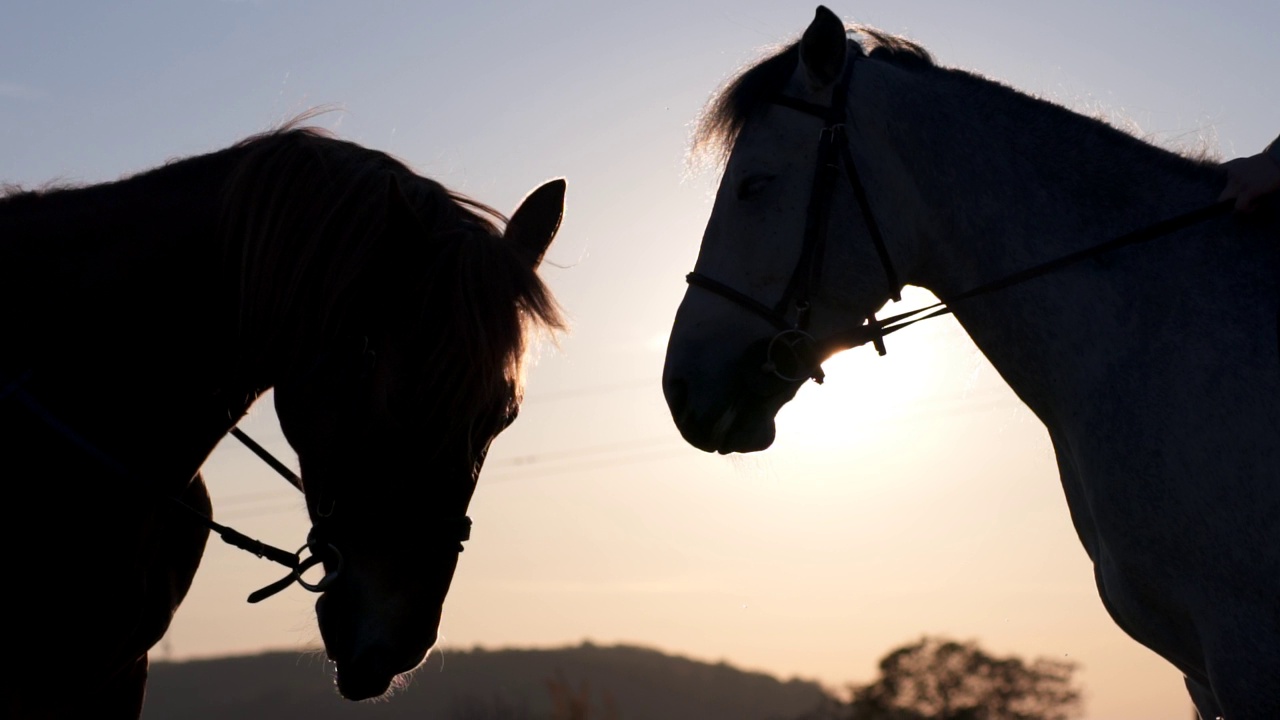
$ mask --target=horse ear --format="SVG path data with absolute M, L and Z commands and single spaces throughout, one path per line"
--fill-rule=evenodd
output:
M 813 89 L 820 89 L 834 84 L 843 71 L 848 50 L 844 24 L 834 13 L 824 6 L 818 6 L 814 20 L 806 30 L 799 44 L 800 68 L 803 75 Z
M 507 240 L 512 241 L 535 269 L 539 265 L 545 252 L 557 233 L 563 216 L 566 182 L 562 177 L 547 182 L 528 194 L 513 214 L 508 224 L 504 235 Z

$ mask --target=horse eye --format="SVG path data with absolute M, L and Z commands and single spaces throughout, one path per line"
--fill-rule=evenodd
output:
M 770 183 L 777 177 L 773 175 L 754 175 L 743 179 L 739 184 L 736 190 L 737 198 L 741 200 L 749 198 L 758 194 Z

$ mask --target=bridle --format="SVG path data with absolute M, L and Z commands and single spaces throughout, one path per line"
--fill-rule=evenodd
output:
M 824 125 L 819 136 L 816 168 L 808 205 L 801 253 L 782 296 L 772 308 L 723 283 L 698 272 L 689 272 L 686 282 L 732 301 L 770 322 L 779 331 L 765 343 L 765 360 L 760 370 L 787 383 L 801 382 L 810 378 L 821 385 L 824 379 L 818 342 L 809 332 L 812 289 L 820 279 L 825 252 L 831 208 L 839 171 L 842 167 L 857 200 L 887 280 L 892 300 L 900 300 L 898 277 L 853 161 L 846 135 L 847 101 L 857 54 L 852 54 L 832 94 L 831 104 L 826 107 L 786 95 L 775 97 L 772 103 L 823 119 Z M 883 334 L 870 334 L 867 339 L 873 341 L 879 353 L 884 355 Z M 880 324 L 872 312 L 863 328 L 878 328 Z
M 741 363 L 746 385 L 764 396 L 779 392 L 778 381 L 790 386 L 811 379 L 821 385 L 825 376 L 820 362 L 834 353 L 871 342 L 880 356 L 886 355 L 884 336 L 920 321 L 950 313 L 952 303 L 1008 287 L 1114 249 L 1150 240 L 1231 211 L 1235 201 L 1224 200 L 1159 222 L 1074 253 L 1026 269 L 970 289 L 923 308 L 879 319 L 873 311 L 862 324 L 838 331 L 820 340 L 809 334 L 811 294 L 821 276 L 835 186 L 841 169 L 856 199 L 888 285 L 890 300 L 899 301 L 901 284 L 853 159 L 847 132 L 847 106 L 855 66 L 864 56 L 861 51 L 851 52 L 827 107 L 780 93 L 771 103 L 823 119 L 824 124 L 819 137 L 816 171 L 808 204 L 801 253 L 781 298 L 772 307 L 724 283 L 696 271 L 686 274 L 686 282 L 728 300 L 771 323 L 778 332 L 748 347 Z
M 293 553 L 252 538 L 228 526 L 222 524 L 171 495 L 161 496 L 193 520 L 214 532 L 227 544 L 286 567 L 290 571 L 285 577 L 249 594 L 248 603 L 257 603 L 280 592 L 295 583 L 311 592 L 324 593 L 338 579 L 343 568 L 343 556 L 336 546 L 325 538 L 319 526 L 313 525 L 303 546 Z M 0 401 L 10 398 L 15 399 L 46 424 L 118 477 L 142 487 L 148 487 L 138 475 L 53 414 L 24 387 L 34 372 L 28 371 L 7 383 L 0 376 Z M 236 426 L 227 431 L 299 491 L 304 491 L 302 478 Z M 456 543 L 458 553 L 463 550 L 462 543 L 470 539 L 472 520 L 464 515 L 437 523 L 434 528 L 437 539 L 447 543 Z M 316 583 L 304 579 L 303 573 L 329 560 L 324 574 Z M 366 344 L 362 349 L 360 366 L 362 375 L 371 371 L 372 355 Z M 323 518 L 334 511 L 331 504 L 326 512 L 316 512 Z
M 343 557 L 334 544 L 318 541 L 315 526 L 309 531 L 306 544 L 295 553 L 291 554 L 247 537 L 228 527 L 215 528 L 210 523 L 209 528 L 215 531 L 227 543 L 283 565 L 291 570 L 285 577 L 250 594 L 248 598 L 248 603 L 256 603 L 280 592 L 295 582 L 303 588 L 316 593 L 322 593 L 336 581 L 342 569 Z M 237 427 L 233 427 L 228 434 L 237 439 L 300 492 L 305 492 L 301 478 L 266 449 Z M 336 566 L 315 583 L 311 583 L 304 579 L 303 573 L 322 562 L 326 554 Z M 192 510 L 198 521 L 214 522 L 197 511 Z M 253 545 L 249 547 L 240 544 L 241 537 Z M 301 556 L 304 551 L 310 553 L 305 559 Z

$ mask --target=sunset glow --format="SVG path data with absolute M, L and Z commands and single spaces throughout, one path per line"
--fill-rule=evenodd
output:
M 80 4 L 73 13 L 48 2 L 6 8 L 0 36 L 0 183 L 99 182 L 228 145 L 319 105 L 340 107 L 312 121 L 342 137 L 392 153 L 424 175 L 506 212 L 549 177 L 567 177 L 566 216 L 540 272 L 569 316 L 571 332 L 533 355 L 520 419 L 494 442 L 469 512 L 475 524 L 444 607 L 440 648 L 467 648 L 627 642 L 840 688 L 872 677 L 883 653 L 926 632 L 976 640 L 996 653 L 1079 661 L 1086 720 L 1167 720 L 1192 714 L 1179 672 L 1120 631 L 1100 604 L 1090 564 L 1070 520 L 1047 433 L 949 315 L 889 336 L 887 357 L 863 346 L 829 359 L 825 385 L 807 384 L 778 415 L 776 444 L 765 453 L 725 457 L 702 453 L 681 440 L 662 396 L 664 344 L 711 209 L 715 171 L 689 175 L 686 162 L 692 124 L 711 93 L 766 46 L 796 37 L 814 14 L 815 2 L 769 1 L 359 4 L 326 0 L 314 3 L 264 2 Z M 826 5 L 844 18 L 908 36 L 932 51 L 941 65 L 964 67 L 1086 113 L 1102 112 L 1160 145 L 1203 142 L 1224 158 L 1260 151 L 1279 131 L 1280 3 L 1102 2 L 1056 3 L 854 0 Z M 244 597 L 281 576 L 280 569 L 211 539 L 194 586 L 154 659 L 178 659 L 319 646 L 313 595 L 294 588 L 255 606 Z M 277 546 L 301 546 L 310 525 L 300 496 L 233 440 L 225 440 L 204 467 L 218 519 Z M 296 459 L 280 432 L 268 392 L 240 426 L 289 463 Z M 909 288 L 891 313 L 933 302 L 927 290 Z

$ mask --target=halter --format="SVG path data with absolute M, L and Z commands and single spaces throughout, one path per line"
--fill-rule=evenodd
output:
M 900 301 L 900 282 L 854 162 L 846 131 L 847 105 L 854 68 L 862 53 L 852 53 L 832 95 L 832 105 L 824 106 L 786 95 L 775 96 L 772 103 L 822 119 L 825 123 L 819 137 L 817 167 L 808 206 L 801 253 L 783 295 L 772 308 L 736 289 L 696 271 L 687 274 L 686 282 L 725 298 L 771 323 L 778 331 L 772 338 L 750 345 L 743 357 L 744 381 L 764 396 L 776 393 L 778 379 L 789 385 L 811 379 L 821 385 L 825 376 L 820 364 L 824 355 L 872 342 L 879 355 L 886 355 L 884 336 L 920 321 L 951 313 L 950 303 L 1003 289 L 1121 247 L 1151 240 L 1230 212 L 1235 200 L 1223 200 L 1149 225 L 1098 244 L 980 285 L 922 308 L 880 319 L 872 312 L 862 324 L 842 330 L 819 342 L 808 332 L 812 286 L 820 279 L 837 172 L 841 167 L 861 210 L 863 220 L 879 258 L 894 302 Z M 764 350 L 764 363 L 759 364 L 759 349 Z

